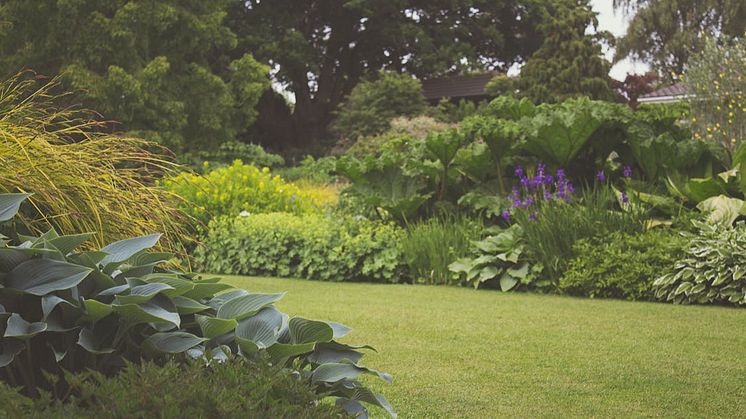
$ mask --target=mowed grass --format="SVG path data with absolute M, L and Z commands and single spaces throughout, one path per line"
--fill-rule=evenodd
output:
M 370 344 L 380 351 L 364 357 L 364 364 L 394 374 L 394 385 L 369 380 L 376 390 L 385 394 L 402 418 L 583 417 L 746 417 L 746 310 L 720 307 L 705 307 L 560 297 L 556 296 L 482 291 L 450 287 L 337 283 L 269 278 L 225 277 L 226 282 L 256 292 L 288 292 L 277 306 L 291 315 L 341 322 L 355 329 L 344 342 Z M 383 417 L 383 411 L 375 410 L 372 417 Z

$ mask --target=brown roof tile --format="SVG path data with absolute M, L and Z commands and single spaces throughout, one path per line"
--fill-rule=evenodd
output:
M 435 100 L 443 98 L 466 98 L 486 95 L 485 86 L 497 73 L 488 73 L 448 77 L 425 80 L 422 81 L 423 93 L 427 100 Z

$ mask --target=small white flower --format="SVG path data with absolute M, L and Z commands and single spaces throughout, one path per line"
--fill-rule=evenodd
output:
M 250 212 L 249 212 L 245 210 L 244 210 L 239 213 L 239 216 L 246 217 L 250 215 Z

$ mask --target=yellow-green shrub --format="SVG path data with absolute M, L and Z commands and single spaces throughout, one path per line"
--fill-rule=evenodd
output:
M 298 214 L 316 212 L 324 208 L 328 202 L 314 199 L 314 195 L 309 195 L 296 185 L 285 181 L 277 175 L 273 175 L 269 168 L 258 168 L 236 160 L 231 165 L 209 170 L 209 163 L 205 163 L 208 167 L 207 173 L 203 176 L 192 173 L 183 173 L 164 182 L 167 189 L 180 196 L 184 200 L 181 204 L 184 210 L 205 223 L 211 218 L 224 215 L 235 216 L 245 211 L 252 214 L 274 212 L 286 212 Z

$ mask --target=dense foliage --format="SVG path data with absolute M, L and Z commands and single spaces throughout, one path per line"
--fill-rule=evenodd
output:
M 604 236 L 591 239 L 582 239 L 575 243 L 572 251 L 576 256 L 570 261 L 567 268 L 559 282 L 559 288 L 563 293 L 594 298 L 617 298 L 631 300 L 654 300 L 653 281 L 663 272 L 670 271 L 683 254 L 689 240 L 678 233 L 660 227 L 640 234 L 631 234 L 612 232 Z
M 172 204 L 174 195 L 154 185 L 162 176 L 177 173 L 180 168 L 158 153 L 159 149 L 155 144 L 140 139 L 97 134 L 93 132 L 99 125 L 90 119 L 91 115 L 72 108 L 61 109 L 54 105 L 60 98 L 53 93 L 59 86 L 53 82 L 38 88 L 30 81 L 19 76 L 0 83 L 0 192 L 33 191 L 34 195 L 28 199 L 31 205 L 26 206 L 16 219 L 16 225 L 2 227 L 28 233 L 39 234 L 53 227 L 61 231 L 79 231 L 92 232 L 90 242 L 100 247 L 109 242 L 158 230 L 166 233 L 159 246 L 169 251 L 181 252 L 183 244 L 192 241 L 189 231 L 190 218 Z
M 307 382 L 294 379 L 286 370 L 257 363 L 252 363 L 236 358 L 227 362 L 213 363 L 206 367 L 201 363 L 197 362 L 186 365 L 168 362 L 161 366 L 155 363 L 129 364 L 119 374 L 109 377 L 94 371 L 66 375 L 65 379 L 70 395 L 65 401 L 60 395 L 45 394 L 38 400 L 30 399 L 4 385 L 0 385 L 0 397 L 4 402 L 0 410 L 0 415 L 4 417 L 62 418 L 138 417 L 150 416 L 172 419 L 186 417 L 235 418 L 255 417 L 334 418 L 344 417 L 344 412 L 330 404 L 318 403 L 319 396 L 313 392 Z
M 183 159 L 188 160 L 199 171 L 204 164 L 204 162 L 208 162 L 214 166 L 219 165 L 230 165 L 236 160 L 240 160 L 245 163 L 259 167 L 265 167 L 276 168 L 284 165 L 285 161 L 282 156 L 268 152 L 264 148 L 257 144 L 234 141 L 228 141 L 220 144 L 216 150 L 204 150 L 194 153 L 183 155 Z
M 210 272 L 229 274 L 261 275 L 343 281 L 398 282 L 402 280 L 404 265 L 400 245 L 403 232 L 395 226 L 361 219 L 348 219 L 310 214 L 299 216 L 286 213 L 271 213 L 215 219 L 211 222 L 202 246 L 197 250 L 196 259 Z
M 260 169 L 237 160 L 230 165 L 209 170 L 209 163 L 205 162 L 207 172 L 204 176 L 187 172 L 163 181 L 166 188 L 182 199 L 179 203 L 183 210 L 206 224 L 210 218 L 224 215 L 235 216 L 244 211 L 251 213 L 262 213 L 278 211 L 297 213 L 317 212 L 325 202 L 316 202 L 294 184 L 286 182 L 277 175 L 273 175 L 268 167 Z
M 717 303 L 742 305 L 746 304 L 746 224 L 739 222 L 735 227 L 725 226 L 720 224 L 710 225 L 702 223 L 698 224 L 699 230 L 694 234 L 688 236 L 690 241 L 684 256 L 676 261 L 671 271 L 657 278 L 654 283 L 656 298 L 677 303 L 692 304 Z
M 385 399 L 372 393 L 355 379 L 362 373 L 371 373 L 391 382 L 390 375 L 362 367 L 358 363 L 363 354 L 354 347 L 336 342 L 352 330 L 342 325 L 286 316 L 271 305 L 284 295 L 251 293 L 220 282 L 158 267 L 172 258 L 172 254 L 147 252 L 159 240 L 157 234 L 114 242 L 96 251 L 75 251 L 91 234 L 61 236 L 51 230 L 38 237 L 19 235 L 20 245 L 12 245 L 4 240 L 0 253 L 0 276 L 2 283 L 0 313 L 4 321 L 0 343 L 2 349 L 0 378 L 13 386 L 22 385 L 28 394 L 37 395 L 40 388 L 49 390 L 57 386 L 50 380 L 64 371 L 75 372 L 90 369 L 109 374 L 118 371 L 126 361 L 177 359 L 198 359 L 221 362 L 236 353 L 250 360 L 270 359 L 274 365 L 295 366 L 320 394 L 338 396 L 346 410 L 359 411 L 362 400 L 391 410 Z M 0 221 L 7 221 L 14 216 L 26 194 L 2 194 L 0 198 Z
M 0 11 L 0 20 L 4 23 L 0 32 L 0 74 L 9 75 L 27 67 L 47 76 L 63 75 L 64 88 L 79 93 L 85 104 L 121 124 L 110 128 L 126 131 L 182 151 L 212 148 L 245 132 L 257 116 L 255 107 L 263 91 L 269 87 L 268 67 L 254 60 L 249 51 L 236 50 L 237 37 L 224 23 L 227 7 L 232 1 L 224 0 L 210 2 L 173 0 L 155 2 L 142 0 L 101 2 L 89 0 L 62 3 L 50 0 L 32 2 L 20 1 L 5 1 Z

